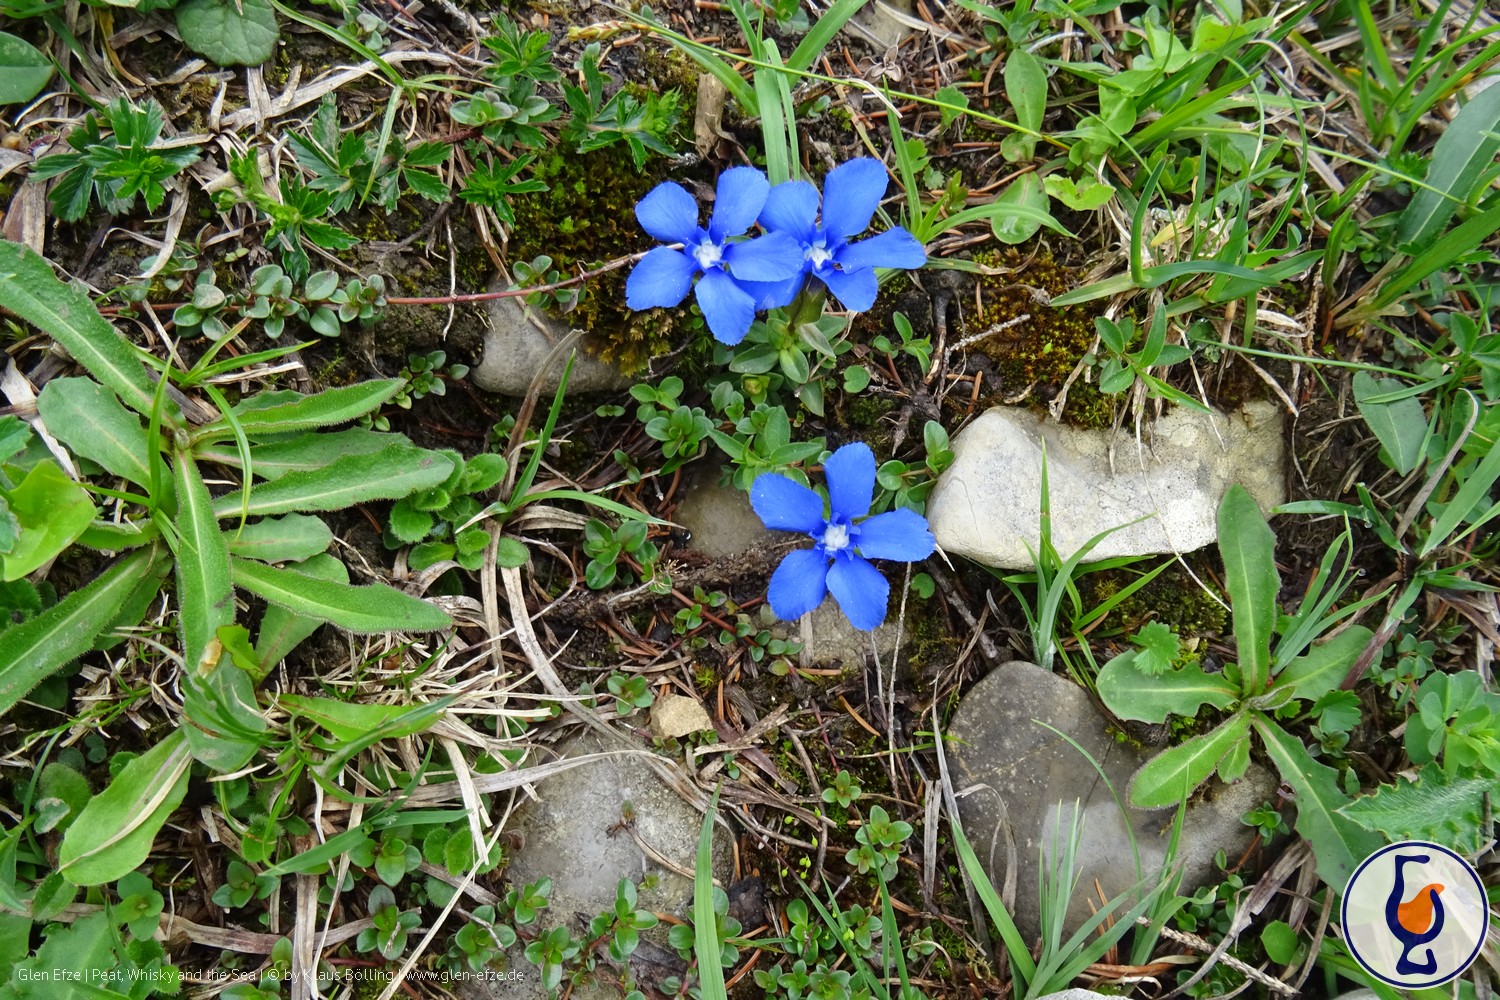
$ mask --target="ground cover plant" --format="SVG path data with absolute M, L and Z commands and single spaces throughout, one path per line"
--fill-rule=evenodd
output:
M 624 997 L 1039 997 L 1074 984 L 1135 996 L 1398 994 L 1355 964 L 1334 926 L 1347 875 L 1375 847 L 1404 838 L 1443 842 L 1473 860 L 1493 892 L 1500 705 L 1492 658 L 1500 639 L 1500 309 L 1500 20 L 1476 3 L 949 2 L 893 17 L 863 0 L 565 5 L 0 1 L 0 833 L 0 997 L 468 995 L 465 974 L 523 977 L 556 996 L 590 985 Z M 1097 696 L 1121 739 L 1161 748 L 1117 796 L 1140 806 L 1177 806 L 1261 763 L 1283 784 L 1242 819 L 1258 838 L 1200 890 L 1163 875 L 1107 901 L 1076 879 L 1081 828 L 1061 829 L 1043 874 L 1041 931 L 1029 941 L 963 830 L 943 736 L 957 704 L 987 669 L 1019 656 L 1066 675 Z M 925 508 L 966 424 L 991 405 L 1020 405 L 1128 440 L 1154 415 L 1270 399 L 1289 416 L 1289 502 L 1264 512 L 1237 486 L 1222 499 L 1217 546 L 1175 558 L 1094 560 L 1053 547 L 1046 482 L 1034 572 L 991 571 L 936 551 Z M 667 779 L 703 820 L 690 910 L 659 913 L 643 902 L 657 878 L 619 880 L 598 912 L 567 912 L 552 879 L 516 875 L 512 810 L 568 768 L 552 750 L 583 729 Z M 510 398 L 479 387 L 485 333 L 507 298 L 557 334 L 551 370 Z M 714 481 L 733 489 L 775 539 L 747 553 L 714 557 L 677 522 L 687 494 Z M 821 605 L 849 627 L 856 653 L 820 663 L 808 613 Z M 712 717 L 699 735 L 657 736 L 658 708 L 685 699 Z M 1500 964 L 1492 948 L 1442 996 L 1486 997 Z M 734 841 L 732 871 L 712 881 L 714 827 Z M 1081 931 L 1066 931 L 1063 914 L 1081 892 L 1097 911 Z M 640 838 L 628 812 L 611 831 Z

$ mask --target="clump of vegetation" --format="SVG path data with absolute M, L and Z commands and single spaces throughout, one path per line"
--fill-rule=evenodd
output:
M 573 274 L 643 248 L 649 242 L 635 218 L 634 206 L 662 177 L 659 170 L 638 171 L 626 147 L 617 145 L 579 155 L 561 148 L 538 159 L 530 176 L 546 184 L 548 189 L 511 198 L 515 219 L 511 240 L 512 256 L 525 261 L 545 254 L 560 272 Z M 642 371 L 650 358 L 674 350 L 686 337 L 688 308 L 630 311 L 625 305 L 626 269 L 617 269 L 591 281 L 565 316 L 567 322 L 590 333 L 589 345 L 602 359 L 615 362 L 627 374 Z

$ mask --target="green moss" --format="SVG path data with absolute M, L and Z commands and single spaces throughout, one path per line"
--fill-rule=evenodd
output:
M 662 179 L 660 164 L 638 172 L 624 146 L 614 146 L 581 155 L 568 151 L 556 151 L 536 164 L 535 177 L 548 185 L 547 191 L 514 199 L 512 205 L 516 219 L 512 232 L 511 248 L 513 259 L 529 260 L 544 254 L 552 258 L 554 269 L 572 274 L 650 246 L 650 238 L 640 230 L 634 215 L 634 204 Z M 621 268 L 592 279 L 584 288 L 577 307 L 561 319 L 588 332 L 591 346 L 600 357 L 616 363 L 629 374 L 643 370 L 651 357 L 670 352 L 682 338 L 679 329 L 688 311 L 684 308 L 631 311 L 625 304 L 625 284 L 629 269 Z
M 1170 626 L 1184 638 L 1217 637 L 1224 634 L 1227 622 L 1226 609 L 1209 594 L 1179 565 L 1173 565 L 1140 590 L 1121 601 L 1108 617 L 1109 624 L 1131 634 L 1152 621 L 1160 621 Z M 1088 606 L 1096 606 L 1126 587 L 1135 577 L 1126 571 L 1116 570 L 1089 574 L 1080 580 Z
M 1022 402 L 1041 405 L 1055 397 L 1092 344 L 1095 334 L 1093 322 L 1101 308 L 1094 304 L 1054 308 L 1044 302 L 1077 286 L 1077 271 L 1056 263 L 1047 252 L 1008 247 L 976 254 L 975 261 L 989 267 L 1006 269 L 1006 273 L 981 277 L 978 283 L 979 307 L 968 314 L 963 336 L 971 337 L 1025 315 L 1031 318 L 987 336 L 972 347 L 992 359 L 1004 380 L 1003 396 L 1014 401 L 1015 394 L 1030 386 Z M 1080 379 L 1071 385 L 1062 419 L 1079 426 L 1107 426 L 1113 418 L 1113 400 Z

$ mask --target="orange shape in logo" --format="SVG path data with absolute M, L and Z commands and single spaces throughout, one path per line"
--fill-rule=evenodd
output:
M 1434 917 L 1434 902 L 1438 893 L 1442 892 L 1446 887 L 1440 883 L 1431 883 L 1420 890 L 1412 900 L 1400 904 L 1397 908 L 1397 919 L 1402 928 L 1413 934 L 1422 935 L 1431 928 Z

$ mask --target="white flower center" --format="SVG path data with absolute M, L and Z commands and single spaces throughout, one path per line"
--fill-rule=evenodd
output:
M 834 256 L 822 242 L 808 247 L 804 254 L 805 260 L 810 261 L 815 269 L 820 269 Z
M 706 271 L 716 266 L 720 263 L 723 253 L 723 248 L 719 245 L 710 241 L 705 241 L 698 244 L 694 250 L 693 255 L 700 269 Z
M 827 553 L 834 554 L 844 550 L 850 546 L 849 528 L 845 525 L 840 523 L 834 523 L 827 526 L 822 538 L 822 545 Z

